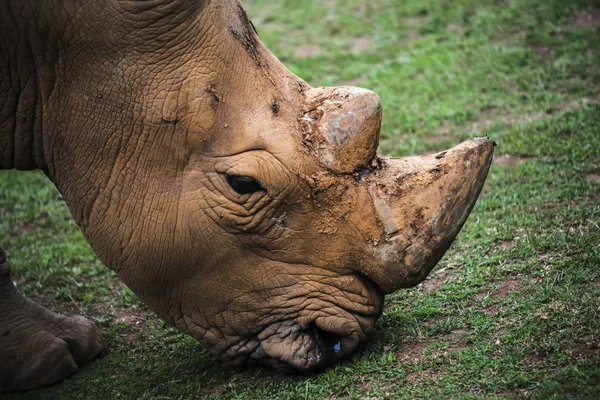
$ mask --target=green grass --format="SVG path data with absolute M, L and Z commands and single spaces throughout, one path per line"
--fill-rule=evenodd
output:
M 371 341 L 355 357 L 321 373 L 305 376 L 286 376 L 267 369 L 230 370 L 208 355 L 192 340 L 164 326 L 115 276 L 97 261 L 53 187 L 41 173 L 0 172 L 0 242 L 9 255 L 20 290 L 56 310 L 83 314 L 96 320 L 106 334 L 107 348 L 104 356 L 59 385 L 29 393 L 5 396 L 16 399 L 185 399 L 192 398 L 241 399 L 519 398 L 594 399 L 600 392 L 600 39 L 598 3 L 593 0 L 511 0 L 399 0 L 277 1 L 256 0 L 244 2 L 264 42 L 293 71 L 313 85 L 353 84 L 378 91 L 385 107 L 381 153 L 399 156 L 443 149 L 474 135 L 489 135 L 498 143 L 496 161 L 481 197 L 454 245 L 424 284 L 389 296 Z

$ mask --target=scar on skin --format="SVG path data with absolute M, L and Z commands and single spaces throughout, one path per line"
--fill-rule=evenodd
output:
M 248 17 L 241 5 L 238 5 L 238 13 L 241 23 L 241 31 L 236 30 L 231 24 L 229 27 L 229 31 L 235 39 L 243 45 L 258 67 L 262 66 L 261 55 L 259 51 L 258 35 L 254 26 Z
M 214 87 L 212 83 L 210 83 L 206 86 L 205 91 L 205 92 L 209 93 L 213 98 L 214 99 L 216 104 L 220 103 L 220 102 L 224 103 L 226 101 L 220 96 L 219 96 Z

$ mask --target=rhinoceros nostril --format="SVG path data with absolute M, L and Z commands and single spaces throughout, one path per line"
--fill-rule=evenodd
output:
M 326 357 L 329 358 L 336 358 L 342 351 L 342 340 L 340 336 L 322 329 L 320 328 L 313 322 L 311 325 L 311 329 L 315 338 L 321 345 Z

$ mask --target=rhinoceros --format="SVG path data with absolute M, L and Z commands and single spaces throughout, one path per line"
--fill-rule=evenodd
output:
M 74 0 L 8 0 L 0 5 L 0 168 L 43 171 L 56 186 L 93 250 L 162 320 L 190 335 L 229 364 L 263 364 L 289 372 L 319 369 L 350 356 L 367 339 L 382 311 L 384 295 L 421 283 L 453 242 L 479 195 L 491 163 L 494 144 L 489 138 L 476 138 L 439 153 L 420 157 L 390 158 L 377 155 L 382 113 L 381 99 L 369 90 L 352 87 L 312 87 L 289 71 L 265 48 L 238 0 L 103 0 L 82 2 Z M 104 348 L 100 330 L 88 319 L 55 314 L 21 295 L 12 282 L 7 257 L 0 251 L 0 387 L 2 391 L 33 389 L 60 381 L 94 358 Z

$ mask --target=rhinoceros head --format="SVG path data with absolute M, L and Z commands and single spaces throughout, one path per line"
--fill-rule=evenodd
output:
M 262 44 L 238 1 L 155 1 L 147 2 L 125 1 L 105 10 L 120 26 L 111 30 L 98 23 L 96 36 L 85 35 L 84 60 L 72 67 L 79 74 L 62 93 L 55 108 L 76 110 L 66 124 L 58 114 L 48 126 L 64 150 L 49 157 L 48 168 L 95 251 L 157 314 L 231 363 L 260 362 L 282 369 L 304 371 L 328 365 L 353 353 L 368 336 L 382 311 L 383 295 L 421 282 L 444 254 L 465 221 L 483 185 L 491 160 L 494 144 L 487 138 L 474 139 L 436 155 L 396 159 L 376 155 L 383 109 L 379 97 L 371 91 L 352 87 L 313 88 L 285 68 Z

